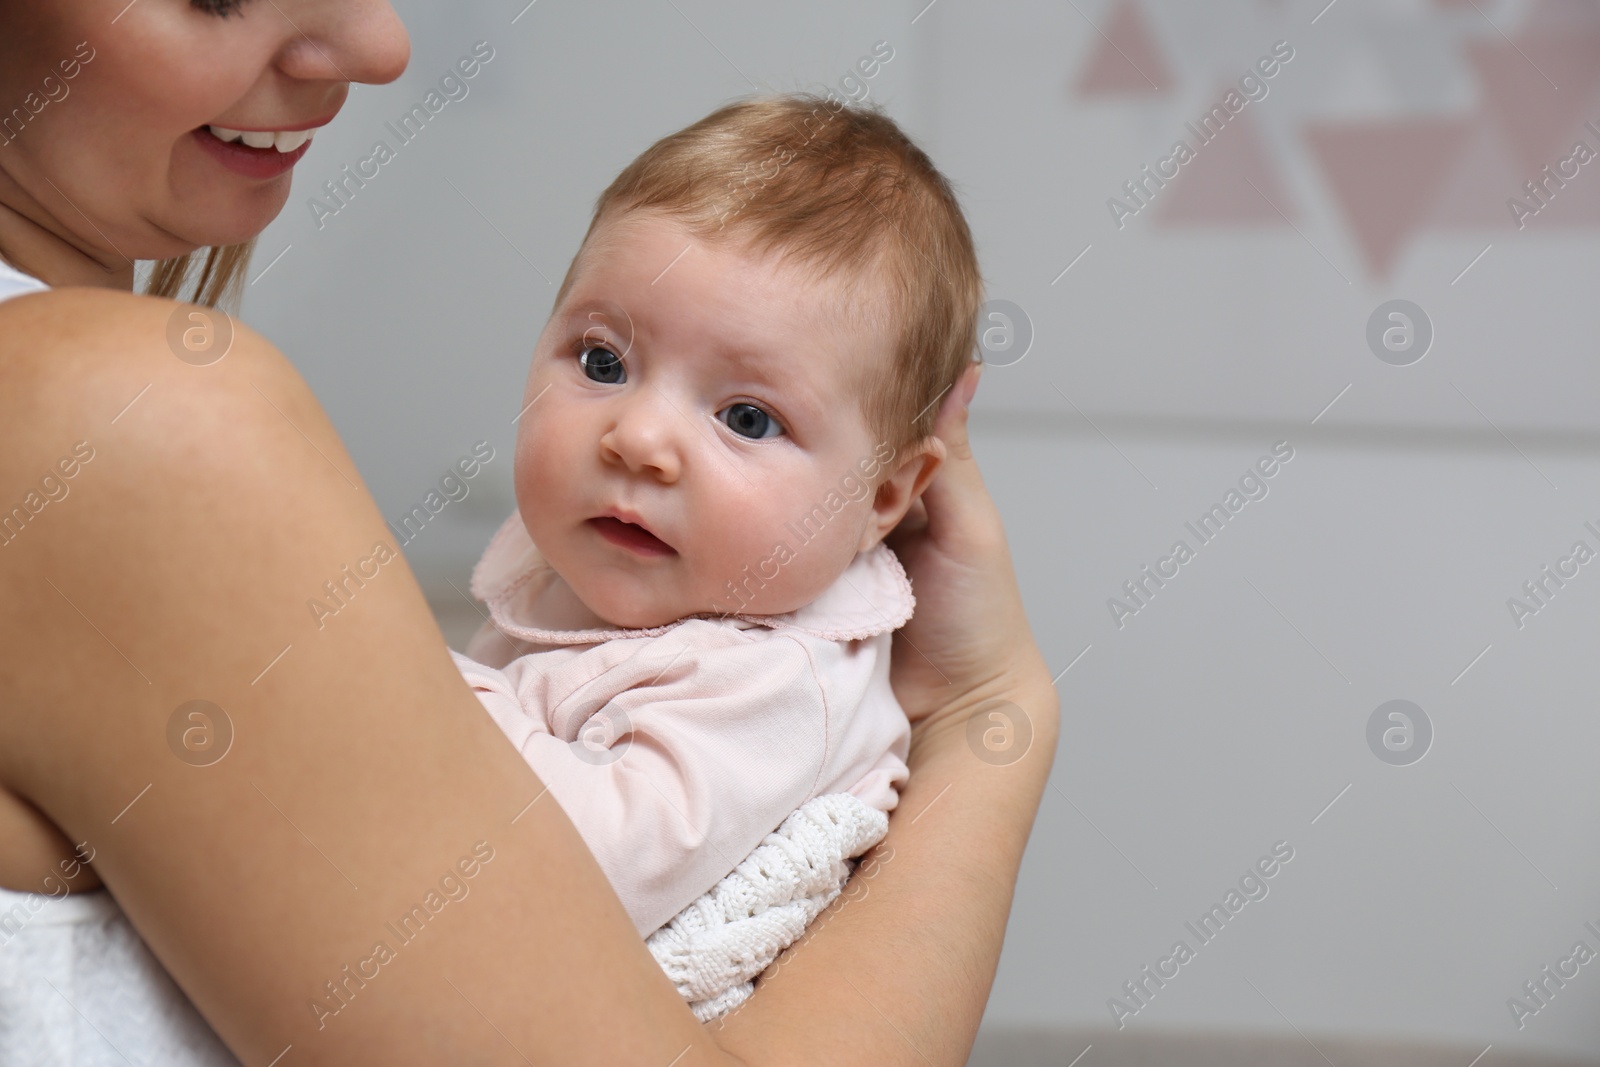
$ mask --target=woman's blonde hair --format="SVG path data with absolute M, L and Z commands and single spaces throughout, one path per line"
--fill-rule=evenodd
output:
M 201 305 L 215 307 L 225 303 L 236 309 L 249 259 L 255 243 L 254 239 L 240 244 L 216 246 L 179 257 L 157 261 L 148 278 L 145 290 L 148 295 L 188 301 Z M 191 294 L 187 298 L 182 295 L 187 288 Z

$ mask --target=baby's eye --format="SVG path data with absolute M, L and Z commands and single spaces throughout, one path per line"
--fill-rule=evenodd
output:
M 579 354 L 579 362 L 588 377 L 592 380 L 606 384 L 619 384 L 626 381 L 626 373 L 621 358 L 608 349 L 596 345 L 583 349 Z
M 191 0 L 191 6 L 200 11 L 225 18 L 237 13 L 243 6 L 245 0 Z
M 749 403 L 735 403 L 717 413 L 729 428 L 742 436 L 758 439 L 780 435 L 784 433 L 782 425 L 765 411 Z

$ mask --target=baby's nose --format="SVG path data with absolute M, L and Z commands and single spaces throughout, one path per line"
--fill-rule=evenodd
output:
M 634 473 L 647 474 L 666 482 L 675 482 L 682 472 L 682 434 L 689 428 L 683 416 L 673 408 L 670 401 L 656 389 L 645 389 L 618 406 L 614 419 L 600 440 L 601 457 L 604 462 L 625 467 Z

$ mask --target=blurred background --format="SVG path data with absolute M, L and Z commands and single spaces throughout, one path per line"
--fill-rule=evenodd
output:
M 644 146 L 741 94 L 812 87 L 880 102 L 928 151 L 961 192 L 986 270 L 985 375 L 973 409 L 974 446 L 1006 520 L 1032 623 L 1058 682 L 1064 738 L 1026 859 L 976 1062 L 1129 1064 L 1163 1041 L 1177 1063 L 1207 1035 L 1279 1049 L 1263 1063 L 1371 1063 L 1381 1042 L 1396 1063 L 1500 1064 L 1600 1054 L 1600 827 L 1600 562 L 1600 377 L 1595 358 L 1600 312 L 1600 86 L 1600 3 L 1569 0 L 956 0 L 869 2 L 398 0 L 415 45 L 409 71 L 392 86 L 361 88 L 299 166 L 291 205 L 259 241 L 243 314 L 297 362 L 329 410 L 385 514 L 398 523 L 479 440 L 496 450 L 483 473 L 404 547 L 457 647 L 480 617 L 465 593 L 471 564 L 512 505 L 511 449 L 529 355 L 598 192 Z M 390 129 L 477 47 L 482 68 L 407 142 Z M 382 139 L 395 155 L 362 185 L 344 177 Z M 1208 941 L 1190 931 L 1217 904 L 1230 918 Z M 856 68 L 882 41 L 893 55 L 870 80 Z M 1239 886 L 1273 848 L 1293 858 Z M 1163 964 L 1181 939 L 1193 958 Z

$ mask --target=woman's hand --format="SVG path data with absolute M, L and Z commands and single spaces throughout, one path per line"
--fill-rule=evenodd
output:
M 999 514 L 984 485 L 968 441 L 967 414 L 983 365 L 976 362 L 947 394 L 934 429 L 946 446 L 946 460 L 928 489 L 887 541 L 901 559 L 912 581 L 917 601 L 914 618 L 895 634 L 891 668 L 892 687 L 914 726 L 914 737 L 925 735 L 946 719 L 960 718 L 1000 698 L 1028 705 L 1030 718 L 1045 704 L 1054 715 L 1055 703 L 1047 669 L 1029 629 Z
M 959 1065 L 967 1062 L 998 964 L 1019 867 L 1055 754 L 1060 715 L 1049 675 L 1028 627 L 1000 519 L 978 473 L 967 438 L 966 415 L 980 369 L 974 366 L 951 391 L 935 424 L 948 456 L 923 498 L 889 539 L 913 579 L 918 603 L 912 622 L 896 633 L 890 672 L 895 691 L 913 723 L 908 780 L 891 815 L 888 836 L 868 854 L 842 897 L 763 975 L 754 997 L 715 1025 L 721 1047 L 748 1062 L 788 1064 Z M 863 1046 L 859 1033 L 883 1038 L 874 1048 Z

